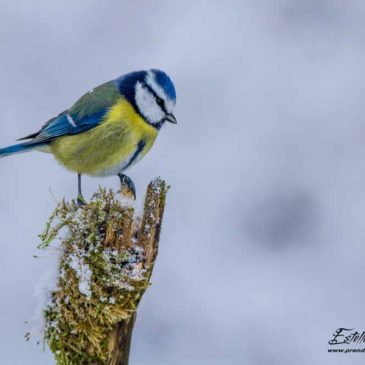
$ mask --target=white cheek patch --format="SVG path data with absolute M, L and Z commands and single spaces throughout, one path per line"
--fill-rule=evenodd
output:
M 154 96 L 145 88 L 144 88 L 140 82 L 137 82 L 135 89 L 135 100 L 138 107 L 143 116 L 151 123 L 155 124 L 160 122 L 164 118 L 164 114 L 163 112 L 156 103 Z
M 175 103 L 168 98 L 165 92 L 161 86 L 156 82 L 155 77 L 152 71 L 151 70 L 147 72 L 147 75 L 145 81 L 156 93 L 160 98 L 164 100 L 166 109 L 168 113 L 172 113 L 174 109 L 175 105 Z

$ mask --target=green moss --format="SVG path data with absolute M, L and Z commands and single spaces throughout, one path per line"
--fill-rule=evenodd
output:
M 128 318 L 134 313 L 141 298 L 148 285 L 150 270 L 146 265 L 145 249 L 136 244 L 140 228 L 141 220 L 134 218 L 134 209 L 120 202 L 118 194 L 100 188 L 91 201 L 81 208 L 74 203 L 61 202 L 51 216 L 44 233 L 40 235 L 41 239 L 40 249 L 46 250 L 52 241 L 61 239 L 62 254 L 60 260 L 57 289 L 52 293 L 44 311 L 45 321 L 45 338 L 54 354 L 58 365 L 80 365 L 95 362 L 104 362 L 108 359 L 109 336 L 116 323 Z M 163 200 L 167 190 L 164 188 Z

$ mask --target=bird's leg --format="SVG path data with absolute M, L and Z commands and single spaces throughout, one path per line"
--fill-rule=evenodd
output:
M 78 174 L 78 190 L 77 203 L 80 207 L 81 206 L 85 205 L 85 200 L 82 194 L 81 183 L 81 174 Z
M 121 173 L 118 175 L 120 179 L 121 185 L 121 189 L 122 193 L 126 191 L 124 190 L 127 190 L 127 193 L 132 194 L 135 201 L 136 197 L 136 191 L 135 186 L 133 182 L 128 176 Z

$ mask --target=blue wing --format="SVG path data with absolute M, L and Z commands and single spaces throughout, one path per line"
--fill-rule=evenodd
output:
M 73 135 L 81 133 L 93 128 L 102 123 L 103 117 L 108 109 L 103 107 L 102 109 L 90 115 L 84 116 L 81 118 L 76 114 L 72 115 L 68 110 L 64 112 L 49 121 L 42 127 L 40 131 L 31 135 L 21 138 L 21 140 L 30 140 L 30 141 L 0 149 L 0 158 L 1 158 L 18 153 L 29 151 L 47 144 L 56 138 L 66 135 Z
M 69 135 L 73 135 L 85 132 L 99 125 L 102 121 L 104 116 L 107 112 L 106 107 L 98 112 L 89 116 L 84 117 L 79 119 L 77 115 L 73 115 L 66 111 L 62 113 L 57 117 L 52 119 L 46 123 L 38 133 L 28 136 L 22 139 L 32 139 L 30 143 L 38 143 L 40 142 L 45 143 L 49 142 L 58 137 Z
M 103 84 L 92 91 L 84 95 L 68 110 L 63 112 L 56 117 L 50 120 L 43 126 L 39 132 L 26 136 L 20 140 L 30 140 L 27 144 L 49 143 L 56 138 L 67 135 L 73 135 L 85 132 L 96 127 L 103 122 L 103 118 L 110 108 L 121 96 L 114 81 Z

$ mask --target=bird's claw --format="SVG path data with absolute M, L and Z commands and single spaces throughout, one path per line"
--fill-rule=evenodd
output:
M 133 182 L 128 176 L 123 174 L 119 174 L 118 176 L 119 176 L 121 184 L 121 191 L 123 195 L 132 195 L 134 200 L 136 200 L 136 191 L 135 186 Z

